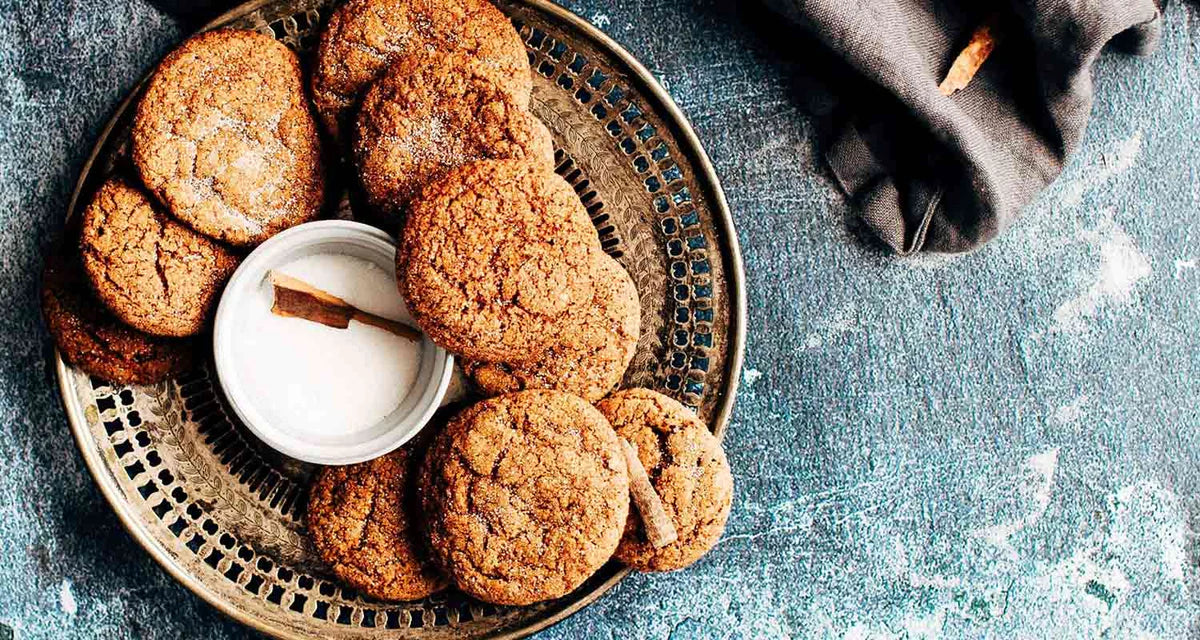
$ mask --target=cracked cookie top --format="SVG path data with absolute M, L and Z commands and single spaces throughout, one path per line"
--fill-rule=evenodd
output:
M 417 323 L 435 343 L 468 359 L 518 364 L 534 362 L 572 330 L 571 321 L 595 300 L 594 264 L 601 249 L 597 233 L 576 193 L 563 179 L 546 168 L 515 160 L 478 161 L 450 171 L 444 178 L 427 186 L 411 204 L 397 254 L 399 287 Z
M 175 216 L 202 234 L 236 245 L 253 245 L 288 227 L 316 218 L 323 203 L 324 179 L 319 138 L 305 94 L 299 59 L 287 46 L 261 33 L 229 29 L 206 32 L 189 39 L 161 62 L 138 105 L 132 131 L 132 158 L 146 186 Z
M 529 389 L 554 389 L 575 394 L 590 402 L 600 400 L 619 383 L 636 351 L 640 325 L 640 305 L 636 288 L 630 276 L 617 261 L 605 254 L 599 254 L 594 272 L 595 294 L 592 304 L 573 320 L 572 325 L 563 335 L 563 343 L 551 347 L 544 356 L 535 363 L 524 365 L 511 365 L 504 363 L 463 362 L 464 370 L 482 392 L 489 396 Z
M 532 81 L 525 47 L 509 20 L 486 0 L 350 0 L 334 12 L 318 43 L 311 81 L 313 100 L 320 118 L 333 139 L 340 140 L 361 93 L 387 66 L 414 52 L 427 51 L 443 54 L 456 49 L 467 53 L 490 70 L 492 75 L 505 86 L 520 106 L 528 106 Z
M 311 487 L 306 522 L 310 537 L 321 558 L 337 577 L 370 597 L 385 600 L 418 600 L 445 588 L 449 581 L 435 569 L 422 540 L 410 499 L 410 452 L 405 448 L 367 462 L 347 466 L 323 467 Z
M 239 259 L 227 248 L 177 222 L 156 208 L 141 191 L 113 177 L 101 186 L 83 214 L 80 245 L 84 267 L 94 290 L 103 303 L 123 322 L 142 331 L 161 336 L 188 336 L 199 332 L 204 328 L 217 301 L 221 288 L 239 263 Z
M 422 50 L 393 63 L 365 94 L 358 115 L 353 151 L 364 194 L 375 215 L 396 224 L 407 203 L 422 186 L 444 175 L 447 170 L 481 159 L 527 158 L 552 169 L 554 162 L 553 142 L 546 127 L 515 99 L 494 68 L 467 51 L 428 52 Z
M 720 540 L 731 508 L 733 481 L 725 454 L 719 442 L 693 412 L 672 398 L 647 389 L 631 389 L 617 392 L 596 404 L 620 437 L 629 441 L 638 450 L 638 456 L 675 527 L 678 535 L 676 542 L 656 550 L 648 541 L 636 510 L 631 513 L 615 557 L 630 567 L 643 571 L 670 571 L 684 568 L 697 560 Z
M 190 340 L 152 336 L 123 325 L 92 297 L 78 257 L 55 253 L 48 257 L 43 277 L 41 296 L 42 310 L 48 330 L 64 360 L 89 374 L 116 384 L 156 384 L 189 368 L 194 361 L 195 343 Z
M 619 539 L 629 510 L 629 484 L 623 456 L 616 434 L 597 410 L 578 397 L 551 391 L 530 391 L 488 399 L 464 410 L 436 438 L 425 458 L 420 489 L 431 546 L 438 560 L 461 590 L 488 603 L 521 605 L 559 597 L 575 589 L 609 559 Z

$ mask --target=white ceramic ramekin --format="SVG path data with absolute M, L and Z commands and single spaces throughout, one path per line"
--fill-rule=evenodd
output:
M 215 362 L 220 385 L 231 407 L 247 428 L 266 444 L 286 455 L 304 461 L 328 465 L 350 464 L 375 458 L 399 447 L 419 432 L 438 408 L 450 382 L 453 369 L 453 356 L 427 339 L 423 341 L 418 375 L 411 390 L 395 410 L 376 424 L 334 443 L 311 441 L 281 425 L 271 423 L 244 388 L 233 363 L 237 356 L 232 346 L 239 305 L 261 302 L 259 292 L 271 270 L 306 256 L 322 253 L 342 253 L 372 262 L 389 271 L 395 269 L 395 244 L 387 234 L 368 225 L 342 220 L 330 220 L 306 223 L 277 234 L 256 248 L 242 263 L 226 285 L 217 310 L 213 337 Z

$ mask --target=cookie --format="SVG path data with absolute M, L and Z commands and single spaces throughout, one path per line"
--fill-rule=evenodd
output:
M 198 333 L 206 326 L 225 282 L 238 265 L 239 260 L 229 249 L 177 222 L 154 206 L 143 192 L 114 177 L 102 185 L 83 214 L 80 244 L 84 268 L 97 296 L 120 320 L 132 327 L 151 334 L 165 336 L 186 336 Z
M 595 297 L 591 306 L 584 311 L 563 336 L 564 342 L 549 349 L 544 357 L 530 365 L 511 365 L 504 363 L 467 362 L 462 366 L 479 390 L 489 396 L 529 389 L 555 389 L 577 395 L 592 403 L 604 397 L 620 382 L 636 350 L 640 325 L 640 305 L 636 288 L 628 273 L 611 257 L 601 253 L 595 271 Z
M 615 433 L 597 410 L 578 397 L 551 391 L 529 391 L 485 400 L 461 412 L 435 439 L 423 464 L 420 491 L 431 547 L 441 565 L 461 591 L 489 603 L 521 605 L 561 597 L 576 588 L 609 559 L 621 535 L 629 511 L 629 484 L 621 447 Z
M 311 487 L 306 522 L 310 538 L 322 560 L 338 578 L 368 596 L 382 600 L 418 600 L 445 588 L 449 582 L 435 567 L 425 547 L 414 517 L 410 452 L 405 448 L 367 462 L 347 466 L 323 467 Z
M 320 212 L 324 195 L 324 178 L 319 137 L 306 97 L 299 61 L 295 53 L 271 37 L 253 31 L 219 30 L 196 35 L 170 54 L 160 64 L 139 103 L 132 130 L 132 158 L 147 188 L 179 219 L 202 234 L 236 245 L 253 245 L 286 228 L 314 219 Z
M 396 222 L 410 199 L 426 184 L 443 176 L 449 169 L 482 159 L 526 158 L 552 169 L 554 161 L 553 146 L 547 129 L 505 87 L 495 68 L 464 50 L 445 52 L 415 52 L 389 67 L 365 92 L 358 115 L 353 151 L 363 192 L 375 218 Z
M 654 549 L 647 540 L 636 510 L 631 513 L 615 557 L 630 567 L 643 571 L 670 571 L 684 568 L 697 560 L 719 541 L 729 515 L 732 498 L 732 478 L 725 454 L 719 442 L 693 412 L 671 398 L 647 389 L 633 389 L 617 392 L 597 404 L 618 434 L 633 445 L 677 531 L 678 541 L 659 549 Z
M 593 269 L 597 254 L 602 253 L 598 237 L 579 198 L 566 182 L 546 168 L 515 160 L 492 160 L 473 163 L 450 171 L 444 178 L 426 187 L 410 206 L 397 257 L 399 287 L 416 322 L 435 343 L 470 360 L 524 364 L 537 361 L 570 327 L 570 322 L 595 300 Z
M 42 281 L 41 304 L 46 325 L 63 360 L 90 375 L 118 384 L 155 384 L 189 369 L 195 362 L 195 343 L 190 340 L 152 336 L 124 326 L 92 297 L 83 269 L 77 258 L 55 253 L 48 258 Z
M 519 36 L 506 17 L 486 0 L 350 0 L 333 13 L 318 43 L 311 81 L 313 101 L 322 122 L 334 140 L 343 139 L 343 127 L 351 123 L 351 116 L 362 92 L 385 68 L 412 53 L 430 51 L 441 54 L 457 49 L 466 52 L 491 70 L 491 74 L 504 85 L 520 106 L 528 106 L 532 83 L 526 50 Z

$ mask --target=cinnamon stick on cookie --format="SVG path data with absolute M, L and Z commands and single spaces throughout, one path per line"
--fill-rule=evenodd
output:
M 653 549 L 660 549 L 675 542 L 678 538 L 678 534 L 657 493 L 651 483 L 644 467 L 639 460 L 637 450 L 626 439 L 621 440 L 629 472 L 631 497 L 639 513 L 649 541 Z

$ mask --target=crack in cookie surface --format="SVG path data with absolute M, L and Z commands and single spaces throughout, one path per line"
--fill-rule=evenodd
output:
M 435 567 L 421 538 L 414 505 L 410 503 L 410 450 L 404 448 L 368 462 L 340 467 L 324 467 L 311 487 L 306 521 L 310 536 L 322 559 L 338 577 L 369 596 L 385 600 L 417 600 L 445 588 L 449 582 Z
M 84 212 L 80 242 L 83 265 L 97 295 L 116 316 L 132 327 L 155 335 L 184 336 L 196 334 L 206 325 L 222 286 L 239 263 L 238 257 L 225 247 L 175 221 L 157 209 L 142 192 L 117 178 L 113 178 L 102 185 Z
M 55 253 L 48 258 L 41 293 L 42 310 L 49 331 L 64 360 L 89 374 L 119 384 L 155 384 L 190 368 L 195 360 L 195 344 L 193 340 L 152 336 L 123 325 L 92 297 L 82 267 L 77 258 Z
M 647 389 L 631 389 L 617 392 L 596 404 L 618 434 L 636 447 L 639 457 L 677 530 L 678 541 L 659 549 L 654 549 L 647 539 L 637 513 L 631 513 L 615 556 L 628 565 L 641 571 L 669 571 L 686 567 L 697 560 L 718 542 L 726 524 L 732 503 L 732 477 L 725 454 L 718 441 L 690 410 L 671 398 Z
M 256 32 L 225 29 L 203 33 L 188 40 L 161 62 L 138 106 L 131 135 L 133 161 L 148 189 L 177 217 L 201 233 L 237 245 L 254 245 L 283 229 L 316 217 L 324 200 L 324 179 L 319 138 L 307 101 L 298 57 L 282 43 Z
M 534 363 L 514 365 L 502 362 L 464 362 L 464 370 L 480 390 L 489 396 L 531 389 L 554 389 L 575 394 L 591 402 L 599 401 L 619 383 L 636 351 L 640 326 L 640 305 L 636 288 L 628 273 L 613 259 L 605 254 L 599 254 L 594 271 L 595 293 L 592 303 L 570 323 L 569 329 L 559 336 L 561 342 L 549 348 L 545 355 Z
M 598 236 L 575 192 L 565 181 L 547 169 L 516 160 L 477 162 L 451 171 L 444 178 L 426 187 L 412 205 L 397 255 L 400 290 L 419 325 L 434 342 L 469 359 L 493 362 L 533 363 L 572 329 L 571 319 L 585 312 L 596 297 L 595 261 L 602 252 Z
M 462 411 L 435 440 L 423 466 L 421 495 L 433 550 L 460 589 L 471 595 L 497 604 L 525 604 L 558 597 L 573 590 L 608 560 L 620 536 L 629 509 L 628 480 L 617 437 L 600 413 L 580 398 L 552 391 L 532 391 L 493 398 Z
M 523 107 L 528 105 L 532 81 L 524 45 L 506 17 L 486 0 L 350 0 L 334 12 L 318 43 L 311 83 L 313 100 L 323 124 L 333 139 L 340 141 L 346 137 L 344 129 L 352 123 L 350 116 L 361 92 L 389 65 L 415 52 L 428 51 L 443 54 L 457 50 L 468 53 L 490 69 Z

